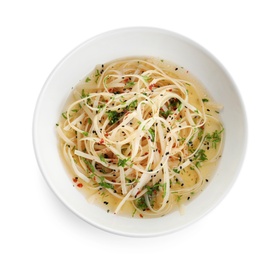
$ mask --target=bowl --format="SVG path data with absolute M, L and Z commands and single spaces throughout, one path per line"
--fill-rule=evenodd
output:
M 41 90 L 35 109 L 33 121 L 33 141 L 36 158 L 41 171 L 47 183 L 59 199 L 74 213 L 87 222 L 103 230 L 121 235 L 137 237 L 146 237 L 162 235 L 187 227 L 205 215 L 219 204 L 232 187 L 240 171 L 245 154 L 247 139 L 247 128 L 246 115 L 243 103 L 237 88 L 229 74 L 220 62 L 205 49 L 198 44 L 184 36 L 173 32 L 157 28 L 137 27 L 114 30 L 98 35 L 84 42 L 68 54 L 53 70 Z M 226 130 L 223 154 L 216 172 L 212 181 L 203 192 L 188 204 L 184 215 L 174 212 L 160 218 L 151 218 L 145 219 L 124 217 L 108 213 L 103 209 L 95 205 L 89 204 L 79 191 L 73 188 L 58 150 L 58 139 L 55 131 L 55 127 L 67 99 L 75 85 L 99 64 L 116 59 L 130 56 L 148 56 L 161 57 L 186 68 L 203 84 L 215 101 L 224 105 L 221 117 Z

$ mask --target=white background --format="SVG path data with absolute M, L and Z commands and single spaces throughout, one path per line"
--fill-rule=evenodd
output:
M 280 46 L 280 9 L 278 1 L 240 1 L 196 0 L 190 1 L 114 0 L 84 1 L 0 1 L 0 24 L 1 108 L 1 176 L 0 189 L 1 209 L 0 218 L 1 258 L 6 259 L 95 259 L 98 253 L 104 259 L 176 259 L 280 259 L 280 173 L 279 160 L 280 134 L 279 130 Z M 80 43 L 102 32 L 128 26 L 151 26 L 171 30 L 187 36 L 207 49 L 222 62 L 235 81 L 243 98 L 247 113 L 249 129 L 247 154 L 240 174 L 233 188 L 224 200 L 212 211 L 202 219 L 186 229 L 160 237 L 146 238 L 131 238 L 111 234 L 91 226 L 69 211 L 53 194 L 40 173 L 34 154 L 32 140 L 32 122 L 36 101 L 43 85 L 48 76 L 59 61 Z

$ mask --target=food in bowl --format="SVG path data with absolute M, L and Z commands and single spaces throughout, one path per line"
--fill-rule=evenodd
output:
M 99 65 L 76 85 L 62 112 L 56 127 L 60 142 L 61 155 L 66 164 L 74 186 L 84 194 L 88 201 L 104 207 L 107 212 L 127 216 L 145 218 L 163 216 L 176 209 L 183 213 L 184 204 L 200 193 L 211 179 L 221 156 L 223 148 L 224 128 L 219 115 L 222 105 L 216 103 L 199 81 L 186 69 L 169 61 L 152 57 L 132 57 L 115 60 Z

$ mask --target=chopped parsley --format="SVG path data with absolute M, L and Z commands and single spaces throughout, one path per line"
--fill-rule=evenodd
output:
M 144 196 L 139 197 L 141 198 L 136 199 L 136 204 L 137 208 L 141 209 L 139 210 L 144 210 L 148 209 L 148 207 L 146 203 L 145 198 Z
M 121 117 L 122 117 L 124 113 L 122 112 L 118 113 L 117 111 L 108 111 L 105 113 L 107 113 L 109 121 L 109 124 L 112 125 L 117 122 L 118 122 Z
M 195 154 L 193 158 L 194 162 L 195 160 L 195 165 L 197 168 L 201 167 L 201 162 L 203 162 L 207 160 L 208 160 L 206 153 L 205 155 L 205 150 L 203 149 L 199 149 Z
M 166 119 L 167 119 L 167 117 L 173 112 L 170 110 L 165 110 L 167 111 L 160 110 L 159 115 Z
M 88 132 L 85 131 L 81 133 L 85 136 L 88 136 Z
M 142 75 L 143 80 L 146 82 L 148 82 L 150 79 L 151 78 L 147 75 Z
M 62 114 L 63 118 L 67 119 L 67 115 L 66 117 L 67 112 L 63 112 Z
M 97 69 L 95 75 L 95 82 L 96 84 L 98 80 L 101 75 L 100 71 Z
M 174 172 L 178 174 L 180 173 L 180 170 L 175 168 L 174 167 L 173 172 Z
M 129 104 L 126 108 L 131 111 L 135 110 L 137 108 L 138 102 L 139 101 L 135 100 Z
M 82 157 L 81 157 L 83 161 L 84 161 L 87 166 L 91 171 L 93 174 L 95 172 L 95 168 L 94 167 L 90 162 L 90 161 Z M 91 178 L 94 176 L 92 175 L 89 177 Z
M 84 89 L 82 89 L 82 91 L 81 98 L 85 98 L 89 96 L 89 94 L 86 94 Z
M 206 134 L 205 139 L 206 140 L 210 142 L 211 142 L 212 146 L 212 148 L 216 148 L 215 149 L 217 148 L 217 143 L 221 142 L 221 134 L 224 130 L 224 127 L 223 129 L 219 131 L 217 130 L 215 130 L 211 135 L 210 133 Z
M 103 154 L 100 154 L 99 157 L 102 162 L 107 163 Z
M 118 162 L 118 166 L 124 167 L 127 166 L 127 162 L 131 160 L 130 156 L 129 158 L 125 159 L 119 159 Z
M 151 128 L 147 131 L 150 133 L 151 137 L 151 141 L 154 142 L 155 140 L 155 131 Z
M 134 86 L 135 84 L 135 82 L 130 81 L 126 83 L 125 88 L 130 88 Z
M 99 176 L 100 182 L 99 181 L 99 186 L 100 186 L 104 188 L 114 189 L 114 186 L 112 184 L 105 181 L 105 177 L 103 176 Z

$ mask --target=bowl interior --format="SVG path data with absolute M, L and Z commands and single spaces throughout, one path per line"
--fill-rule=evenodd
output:
M 237 89 L 231 78 L 222 65 L 206 50 L 194 42 L 178 34 L 164 30 L 153 28 L 126 28 L 108 32 L 90 39 L 76 48 L 59 63 L 48 78 L 41 92 L 35 109 L 33 127 L 33 138 L 35 152 L 39 166 L 47 182 L 56 195 L 61 199 L 66 206 L 83 219 L 91 224 L 104 230 L 119 234 L 133 236 L 152 236 L 166 233 L 177 230 L 186 226 L 197 220 L 216 206 L 231 188 L 239 172 L 244 156 L 247 138 L 246 117 L 243 104 Z M 96 206 L 89 204 L 79 192 L 72 187 L 58 151 L 55 127 L 67 98 L 75 85 L 98 64 L 104 63 L 108 61 L 127 56 L 154 56 L 167 60 L 184 67 L 200 80 L 213 98 L 224 106 L 221 116 L 225 129 L 225 142 L 223 154 L 214 178 L 204 191 L 188 205 L 185 215 L 181 216 L 177 211 L 160 219 L 137 219 L 120 217 L 110 214 Z

